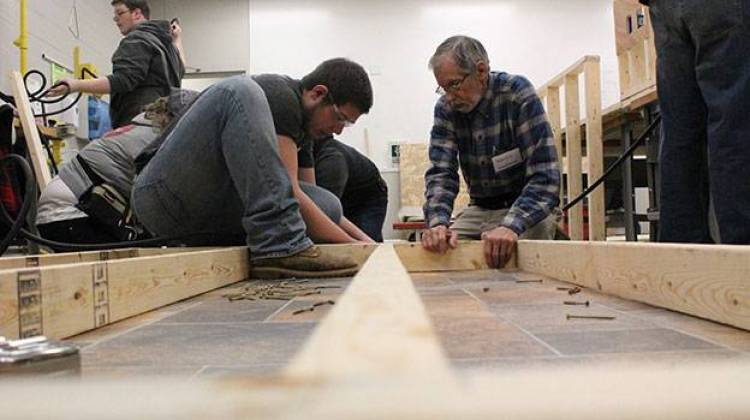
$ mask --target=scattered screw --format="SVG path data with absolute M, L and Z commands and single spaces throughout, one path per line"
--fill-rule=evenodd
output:
M 318 302 L 313 304 L 312 307 L 316 307 L 326 305 L 333 305 L 336 303 L 332 300 L 326 300 L 328 301 L 324 301 Z
M 485 287 L 481 290 L 486 293 L 487 292 L 491 289 L 489 287 Z
M 531 280 L 516 280 L 516 283 L 541 283 L 544 281 L 541 279 L 535 279 Z
M 568 291 L 573 289 L 570 287 L 558 287 L 555 289 L 562 291 Z
M 563 303 L 566 305 L 576 305 L 587 306 L 587 308 L 590 304 L 590 302 L 588 301 L 583 302 L 569 301 L 564 301 Z
M 314 307 L 312 306 L 310 307 L 304 308 L 293 312 L 292 315 L 296 315 L 307 312 L 312 312 L 314 311 Z
M 574 319 L 588 319 L 609 320 L 613 320 L 617 317 L 613 316 L 609 316 L 589 315 L 575 315 L 567 314 L 566 316 L 567 320 Z
M 581 292 L 582 291 L 580 287 L 574 287 L 568 291 L 569 295 L 573 295 Z

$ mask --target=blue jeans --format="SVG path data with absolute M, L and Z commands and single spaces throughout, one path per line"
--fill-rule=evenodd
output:
M 197 232 L 212 232 L 211 237 L 186 241 L 191 245 L 236 245 L 244 239 L 250 250 L 251 259 L 288 256 L 308 248 L 312 243 L 306 234 L 298 203 L 293 194 L 288 174 L 280 158 L 272 116 L 264 92 L 252 79 L 241 76 L 224 80 L 206 90 L 180 120 L 159 150 L 135 181 L 131 203 L 138 219 L 152 233 L 159 236 L 181 235 Z
M 663 122 L 663 135 L 660 153 L 661 175 L 659 240 L 665 242 L 710 242 L 708 223 L 709 190 L 714 203 L 722 243 L 750 244 L 750 118 L 748 113 L 750 109 L 750 0 L 707 1 L 703 0 L 651 0 L 651 13 L 658 57 L 657 82 Z

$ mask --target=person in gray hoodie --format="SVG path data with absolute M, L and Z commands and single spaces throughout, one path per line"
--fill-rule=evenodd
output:
M 177 22 L 157 21 L 149 21 L 150 10 L 146 0 L 115 0 L 111 2 L 114 10 L 114 21 L 124 37 L 112 57 L 112 74 L 94 79 L 66 79 L 51 89 L 48 96 L 59 96 L 69 92 L 79 92 L 111 95 L 110 113 L 113 129 L 129 124 L 134 117 L 142 112 L 144 106 L 153 102 L 159 98 L 169 95 L 171 88 L 179 88 L 185 71 L 184 56 L 181 39 L 181 28 Z

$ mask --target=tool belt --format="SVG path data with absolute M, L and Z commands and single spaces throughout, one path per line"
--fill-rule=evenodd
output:
M 136 239 L 139 231 L 135 222 L 128 199 L 118 192 L 115 188 L 108 184 L 97 174 L 91 168 L 85 160 L 78 155 L 77 159 L 85 172 L 94 185 L 80 197 L 77 207 L 85 213 L 110 233 L 120 240 L 125 241 Z

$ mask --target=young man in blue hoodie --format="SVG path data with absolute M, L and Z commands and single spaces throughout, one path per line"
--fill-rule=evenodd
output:
M 142 112 L 143 106 L 153 102 L 160 97 L 169 96 L 170 87 L 180 87 L 181 79 L 185 72 L 184 57 L 181 40 L 181 29 L 176 22 L 171 24 L 166 21 L 149 21 L 150 10 L 146 0 L 115 0 L 111 3 L 114 13 L 114 21 L 124 37 L 112 57 L 112 74 L 94 79 L 67 79 L 50 91 L 49 96 L 59 96 L 69 91 L 111 95 L 110 113 L 113 129 L 130 123 L 131 119 Z

